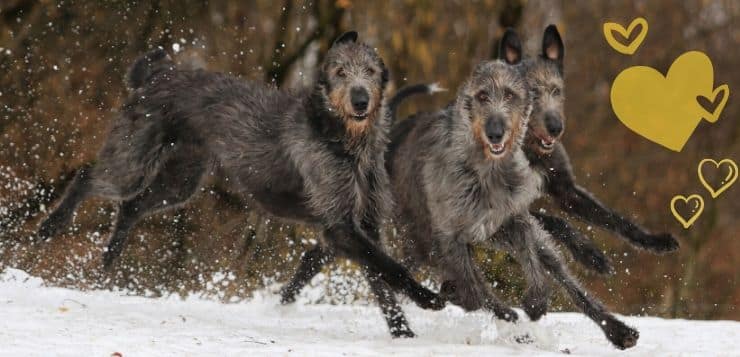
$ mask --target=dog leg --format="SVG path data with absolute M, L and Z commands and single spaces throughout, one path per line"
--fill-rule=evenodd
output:
M 614 232 L 628 240 L 631 244 L 646 250 L 658 253 L 674 251 L 680 246 L 677 241 L 671 234 L 651 234 L 644 229 L 611 209 L 600 202 L 590 193 L 575 183 L 567 152 L 561 144 L 542 164 L 546 167 L 547 183 L 547 191 L 556 200 L 563 210 L 579 217 L 590 223 Z
M 556 196 L 563 209 L 576 215 L 591 223 L 617 233 L 621 236 L 626 238 L 631 244 L 646 250 L 657 253 L 661 253 L 675 251 L 679 246 L 678 242 L 672 235 L 667 233 L 659 234 L 651 234 L 636 224 L 618 214 L 605 206 L 584 189 L 576 185 L 568 185 L 558 190 Z
M 86 165 L 79 169 L 71 183 L 68 187 L 60 203 L 40 225 L 37 236 L 41 240 L 45 240 L 58 234 L 60 230 L 68 225 L 77 206 L 85 199 L 90 196 L 91 190 L 91 167 Z
M 547 272 L 539 261 L 535 252 L 531 251 L 527 243 L 527 239 L 532 240 L 529 236 L 532 232 L 527 221 L 515 216 L 505 223 L 494 235 L 494 243 L 513 256 L 520 265 L 527 281 L 527 287 L 522 302 L 522 308 L 532 321 L 536 321 L 546 314 L 549 305 L 549 301 L 552 293 L 552 289 Z
M 410 338 L 415 336 L 408 323 L 402 309 L 398 303 L 389 285 L 383 280 L 382 275 L 366 267 L 366 276 L 372 291 L 376 298 L 388 325 L 391 335 L 395 338 L 405 337 Z
M 295 302 L 295 297 L 312 278 L 321 271 L 322 267 L 330 262 L 334 260 L 334 253 L 320 243 L 313 248 L 303 254 L 298 268 L 296 272 L 289 283 L 284 286 L 281 290 L 281 304 L 287 304 Z
M 342 255 L 378 272 L 381 276 L 392 288 L 401 290 L 422 308 L 439 310 L 445 305 L 438 295 L 416 282 L 406 268 L 391 258 L 374 243 L 367 238 L 360 230 L 354 229 L 352 223 L 345 223 L 340 225 L 335 225 L 325 230 L 325 236 L 328 242 L 336 247 L 337 253 Z
M 550 273 L 552 278 L 564 287 L 573 302 L 577 306 L 602 329 L 608 340 L 618 348 L 623 349 L 632 347 L 636 344 L 639 337 L 639 332 L 623 323 L 607 311 L 600 302 L 583 289 L 578 282 L 568 271 L 565 265 L 555 251 L 551 249 L 545 241 L 546 233 L 534 221 L 531 216 L 532 224 L 529 225 L 530 229 L 527 243 L 530 251 L 534 253 L 546 271 Z
M 103 255 L 104 269 L 110 269 L 113 263 L 121 253 L 131 229 L 140 219 L 161 210 L 174 208 L 184 203 L 197 191 L 206 170 L 206 161 L 190 155 L 183 155 L 178 157 L 174 157 L 165 163 L 150 186 L 133 198 L 121 203 L 114 228 L 106 250 Z
M 566 221 L 559 217 L 553 216 L 538 212 L 530 212 L 536 218 L 537 218 L 547 232 L 570 251 L 576 261 L 587 268 L 601 274 L 612 274 L 614 270 L 610 260 L 588 239 L 578 232 Z
M 453 239 L 438 239 L 437 242 L 447 242 L 448 244 L 438 249 L 440 260 L 437 268 L 444 278 L 440 294 L 445 299 L 461 307 L 467 311 L 474 311 L 484 308 L 494 313 L 497 318 L 507 321 L 516 321 L 519 317 L 514 310 L 507 306 L 489 289 L 485 280 L 475 264 L 470 245 L 462 244 Z

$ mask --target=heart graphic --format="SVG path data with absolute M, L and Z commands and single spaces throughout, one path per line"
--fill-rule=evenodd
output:
M 711 101 L 708 97 L 701 95 L 697 96 L 697 101 L 704 110 L 705 114 L 704 118 L 708 121 L 712 123 L 716 121 L 724 108 L 727 102 L 729 95 L 729 86 L 725 84 L 716 88 L 712 93 L 712 97 Z
M 738 178 L 738 166 L 732 159 L 724 159 L 718 162 L 712 159 L 703 159 L 699 164 L 697 169 L 699 178 L 704 187 L 709 191 L 710 195 L 714 198 L 718 197 L 723 192 L 729 188 Z M 718 189 L 714 189 L 714 187 L 708 183 L 703 174 L 703 165 L 711 162 L 717 170 L 721 166 L 725 166 L 728 168 L 727 173 L 723 178 Z
M 703 211 L 704 206 L 704 202 L 701 196 L 693 194 L 687 197 L 681 195 L 677 195 L 671 200 L 670 207 L 671 211 L 673 215 L 682 225 L 684 229 L 688 229 L 698 218 Z M 683 201 L 684 204 L 690 207 L 691 215 L 688 220 L 687 220 L 677 212 L 676 203 L 679 201 Z M 693 209 L 689 206 L 692 201 L 694 204 Z
M 703 52 L 691 51 L 680 55 L 673 63 L 665 76 L 653 68 L 645 66 L 635 66 L 626 68 L 613 81 L 610 95 L 612 107 L 616 115 L 623 124 L 636 133 L 673 151 L 681 151 L 703 117 L 712 123 L 717 120 L 729 97 L 730 91 L 728 85 L 721 85 L 715 89 L 712 62 Z M 699 96 L 703 97 L 714 107 L 712 113 L 700 104 Z
M 626 29 L 620 24 L 612 22 L 608 22 L 604 23 L 603 28 L 604 35 L 607 42 L 613 49 L 623 54 L 630 55 L 634 54 L 646 37 L 648 30 L 648 23 L 644 18 L 641 17 L 634 19 Z M 626 45 L 615 39 L 613 33 L 617 32 L 628 42 L 632 36 L 633 32 L 639 25 L 640 29 L 639 33 Z

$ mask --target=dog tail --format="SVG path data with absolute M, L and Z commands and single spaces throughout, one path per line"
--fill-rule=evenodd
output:
M 448 90 L 438 85 L 438 83 L 432 83 L 430 84 L 423 83 L 419 84 L 416 84 L 403 87 L 397 91 L 395 95 L 388 101 L 388 108 L 391 120 L 391 126 L 396 122 L 397 110 L 401 103 L 406 99 L 412 96 L 420 94 L 428 94 L 430 95 L 438 92 L 442 92 Z
M 142 87 L 155 75 L 164 71 L 174 70 L 175 64 L 165 50 L 160 47 L 151 51 L 140 57 L 136 60 L 129 70 L 127 76 L 127 82 L 130 89 L 135 90 Z

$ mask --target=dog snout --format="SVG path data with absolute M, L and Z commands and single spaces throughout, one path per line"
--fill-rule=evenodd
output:
M 554 113 L 545 113 L 545 125 L 547 130 L 550 135 L 554 137 L 558 137 L 562 133 L 563 129 L 563 124 L 562 120 L 558 114 Z
M 505 135 L 506 131 L 506 126 L 502 117 L 495 116 L 488 119 L 485 126 L 485 132 L 487 137 L 491 144 L 499 144 L 503 139 Z
M 354 110 L 358 113 L 363 113 L 367 110 L 369 103 L 369 94 L 367 90 L 361 87 L 353 87 L 350 91 L 351 103 Z

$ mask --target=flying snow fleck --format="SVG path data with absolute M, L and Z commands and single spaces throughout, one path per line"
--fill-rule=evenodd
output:
M 172 46 L 173 51 L 176 53 L 178 53 L 181 49 L 180 44 L 178 43 L 173 43 Z

